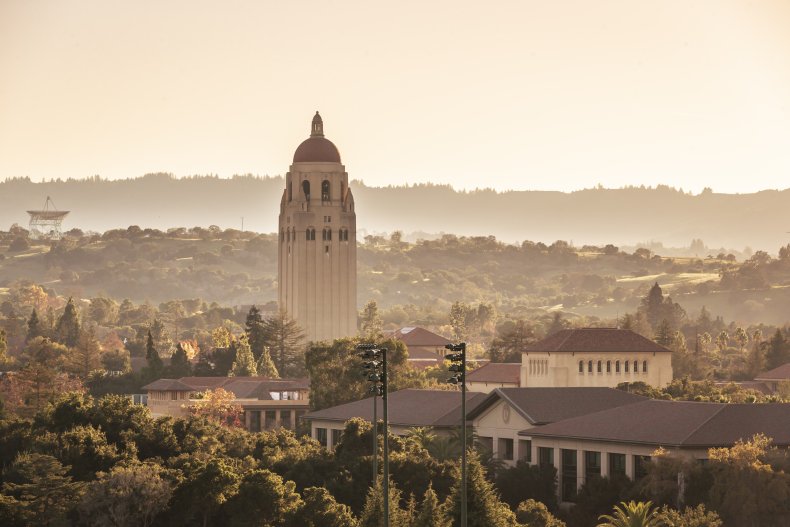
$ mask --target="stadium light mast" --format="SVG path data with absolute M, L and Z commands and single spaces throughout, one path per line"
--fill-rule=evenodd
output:
M 374 485 L 377 478 L 377 453 L 378 449 L 377 438 L 378 433 L 377 426 L 377 396 L 382 396 L 384 430 L 383 447 L 383 493 L 384 527 L 389 527 L 389 458 L 388 435 L 388 389 L 387 348 L 378 346 L 374 344 L 361 344 L 356 347 L 360 351 L 359 356 L 364 360 L 363 367 L 366 374 L 366 378 L 371 384 L 370 390 L 374 395 L 373 401 L 374 407 L 373 439 L 374 445 L 373 457 L 374 477 Z
M 467 438 L 466 415 L 466 385 L 465 381 L 466 363 L 466 342 L 456 344 L 448 344 L 444 347 L 453 353 L 445 355 L 445 359 L 451 362 L 449 371 L 455 374 L 446 381 L 450 384 L 461 385 L 461 424 L 462 447 L 461 470 L 461 527 L 467 527 Z

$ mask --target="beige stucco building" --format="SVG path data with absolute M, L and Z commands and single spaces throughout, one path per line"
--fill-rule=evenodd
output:
M 348 185 L 348 176 L 342 163 L 339 152 L 333 143 L 324 137 L 322 120 L 317 111 L 312 122 L 311 135 L 296 149 L 291 167 L 286 176 L 286 187 L 282 196 L 279 219 L 279 232 L 280 238 L 278 259 L 279 304 L 304 330 L 309 341 L 328 340 L 355 335 L 357 331 L 356 281 L 356 220 L 353 197 Z
M 619 383 L 640 381 L 656 387 L 662 387 L 670 383 L 673 377 L 670 350 L 630 330 L 611 328 L 580 328 L 560 331 L 525 349 L 522 355 L 520 387 L 616 387 Z

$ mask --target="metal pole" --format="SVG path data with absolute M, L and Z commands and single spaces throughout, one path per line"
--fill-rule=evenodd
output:
M 461 474 L 462 482 L 461 505 L 461 527 L 467 527 L 467 478 L 466 474 L 467 470 L 467 438 L 466 415 L 466 384 L 465 380 L 466 358 L 466 343 L 461 343 L 462 365 L 463 363 L 461 390 L 462 396 L 461 409 L 462 415 L 461 420 L 462 442 L 462 461 Z
M 387 357 L 387 348 L 381 348 L 382 355 L 383 371 L 382 375 L 383 393 L 383 415 L 384 427 L 383 432 L 384 436 L 383 443 L 383 464 L 384 508 L 384 527 L 389 527 L 389 466 L 388 430 L 388 380 Z
M 375 485 L 377 480 L 378 470 L 377 466 L 378 444 L 377 438 L 378 434 L 377 423 L 377 405 L 378 387 L 374 385 L 373 408 L 373 426 L 372 430 L 373 440 L 373 459 L 372 463 L 373 467 L 373 484 Z

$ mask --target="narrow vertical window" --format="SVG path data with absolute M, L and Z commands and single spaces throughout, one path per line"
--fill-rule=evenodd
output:
M 615 362 L 615 371 L 616 373 L 620 373 L 620 362 L 619 360 Z
M 598 373 L 602 373 L 602 361 L 599 360 L 597 363 L 597 371 Z
M 579 373 L 583 373 L 584 369 L 584 363 L 583 361 L 579 361 L 579 365 L 578 367 Z
M 644 361 L 643 362 L 642 371 L 643 373 L 647 373 L 648 369 L 648 364 L 646 360 Z
M 607 373 L 611 373 L 611 361 L 608 360 L 606 364 L 606 371 Z
M 328 180 L 324 180 L 322 183 L 321 193 L 321 197 L 322 201 L 329 201 L 330 199 L 330 184 Z
M 591 361 L 588 361 L 588 373 L 592 373 L 593 371 L 593 361 L 589 360 Z

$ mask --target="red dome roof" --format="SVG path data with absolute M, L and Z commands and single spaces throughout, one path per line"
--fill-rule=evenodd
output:
M 339 151 L 333 143 L 324 137 L 323 130 L 323 122 L 321 117 L 317 111 L 312 121 L 311 137 L 302 142 L 296 150 L 294 154 L 293 162 L 328 162 L 341 163 Z

